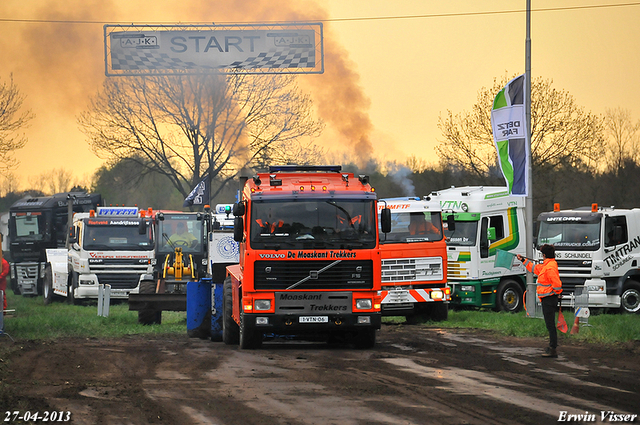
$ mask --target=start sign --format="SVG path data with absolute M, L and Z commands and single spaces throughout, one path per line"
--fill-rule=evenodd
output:
M 218 25 L 165 25 L 161 26 L 143 25 L 104 25 L 105 47 L 105 72 L 107 76 L 124 75 L 157 75 L 211 72 L 278 73 L 323 73 L 322 23 L 300 24 Z

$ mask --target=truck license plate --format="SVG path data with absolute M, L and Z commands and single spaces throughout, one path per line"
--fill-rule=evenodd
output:
M 302 323 L 328 323 L 328 316 L 303 316 L 299 317 L 299 322 Z

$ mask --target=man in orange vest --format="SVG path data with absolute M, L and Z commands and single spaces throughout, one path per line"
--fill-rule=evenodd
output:
M 426 221 L 424 214 L 420 212 L 421 213 L 410 213 L 410 223 L 408 227 L 409 231 L 411 235 L 424 235 L 428 233 L 431 234 L 438 234 L 440 233 L 437 227 L 433 223 Z
M 555 314 L 562 291 L 562 283 L 559 276 L 559 272 L 557 263 L 555 259 L 555 249 L 552 245 L 544 244 L 539 249 L 543 255 L 543 264 L 536 264 L 518 254 L 517 257 L 522 262 L 529 272 L 537 275 L 537 280 L 536 293 L 542 305 L 543 315 L 549 334 L 549 345 L 542 357 L 548 357 L 557 358 L 557 335 Z

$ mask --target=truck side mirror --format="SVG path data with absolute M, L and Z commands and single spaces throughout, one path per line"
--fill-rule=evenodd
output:
M 77 242 L 77 238 L 76 231 L 75 227 L 70 227 L 69 230 L 69 243 L 72 244 L 73 244 Z
M 383 208 L 381 212 L 381 229 L 383 233 L 389 233 L 391 230 L 391 210 L 388 208 Z
M 453 214 L 451 214 L 447 216 L 446 220 L 448 231 L 452 232 L 455 231 L 455 218 Z
M 146 234 L 147 230 L 147 221 L 144 219 L 142 219 L 139 224 L 138 228 L 138 232 L 141 236 L 142 235 Z
M 234 219 L 234 240 L 237 242 L 242 242 L 243 240 L 244 227 L 243 224 L 243 218 L 240 216 L 236 216 Z
M 237 202 L 239 203 L 235 203 L 233 207 L 233 215 L 236 217 L 240 217 L 245 215 L 245 204 L 242 202 Z
M 487 229 L 487 238 L 489 241 L 493 241 L 497 239 L 496 234 L 496 229 L 493 227 L 491 227 Z

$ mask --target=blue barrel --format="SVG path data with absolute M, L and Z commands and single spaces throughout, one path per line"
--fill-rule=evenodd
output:
M 222 341 L 222 323 L 223 317 L 222 313 L 223 297 L 223 283 L 211 283 L 211 297 L 213 301 L 211 308 L 211 324 L 210 335 L 212 341 Z
M 187 332 L 189 337 L 205 338 L 209 337 L 210 327 L 211 301 L 211 279 L 202 279 L 201 281 L 191 282 L 187 282 Z

